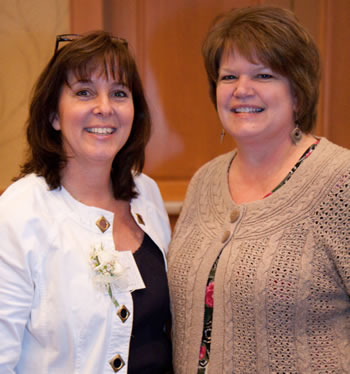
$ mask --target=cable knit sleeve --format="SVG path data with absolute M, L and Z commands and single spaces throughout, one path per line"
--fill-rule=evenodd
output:
M 319 239 L 328 252 L 328 254 L 335 267 L 348 295 L 350 296 L 350 170 L 341 176 L 329 193 L 327 197 L 315 211 L 314 222 Z

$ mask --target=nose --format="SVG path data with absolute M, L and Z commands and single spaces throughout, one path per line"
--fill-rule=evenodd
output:
M 96 99 L 95 101 L 95 105 L 93 109 L 94 114 L 98 115 L 107 116 L 111 114 L 112 114 L 113 110 L 112 104 L 110 98 L 107 94 L 99 94 Z
M 254 91 L 253 89 L 251 80 L 247 77 L 240 77 L 235 81 L 235 86 L 233 90 L 233 96 L 234 96 L 238 98 L 245 97 L 253 95 Z

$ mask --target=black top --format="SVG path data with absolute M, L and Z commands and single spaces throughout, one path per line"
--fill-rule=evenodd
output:
M 147 234 L 144 234 L 144 238 L 140 247 L 134 254 L 135 260 L 146 287 L 145 289 L 137 290 L 132 292 L 134 308 L 134 316 L 132 333 L 130 343 L 128 374 L 161 374 L 170 373 L 172 364 L 171 344 L 169 335 L 166 330 L 166 326 L 171 321 L 169 292 L 164 260 L 161 250 L 157 246 Z

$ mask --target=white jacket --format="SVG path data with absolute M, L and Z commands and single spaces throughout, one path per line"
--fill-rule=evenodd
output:
M 102 209 L 87 206 L 74 199 L 64 188 L 49 191 L 44 178 L 33 175 L 29 175 L 11 185 L 0 198 L 0 373 L 53 374 L 98 374 L 114 372 L 109 362 L 118 353 L 126 364 L 118 373 L 127 373 L 128 352 L 133 318 L 133 306 L 131 292 L 121 292 L 115 295 L 120 305 L 124 304 L 132 315 L 123 323 L 116 313 L 116 308 L 106 292 L 96 290 L 93 282 L 92 269 L 89 263 L 89 254 L 92 245 L 102 244 L 110 250 L 115 250 L 111 228 L 102 234 L 95 222 L 103 215 L 113 227 L 113 213 Z M 165 258 L 170 236 L 169 221 L 158 188 L 153 180 L 142 174 L 134 178 L 140 195 L 130 203 L 132 214 L 142 230 L 148 234 L 163 252 Z

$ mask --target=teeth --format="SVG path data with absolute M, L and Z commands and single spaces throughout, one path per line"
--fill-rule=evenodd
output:
M 86 130 L 90 133 L 99 134 L 112 134 L 114 131 L 114 129 L 110 128 L 89 128 Z
M 260 108 L 244 107 L 240 107 L 232 110 L 236 113 L 251 113 L 262 112 L 263 110 L 264 109 Z

